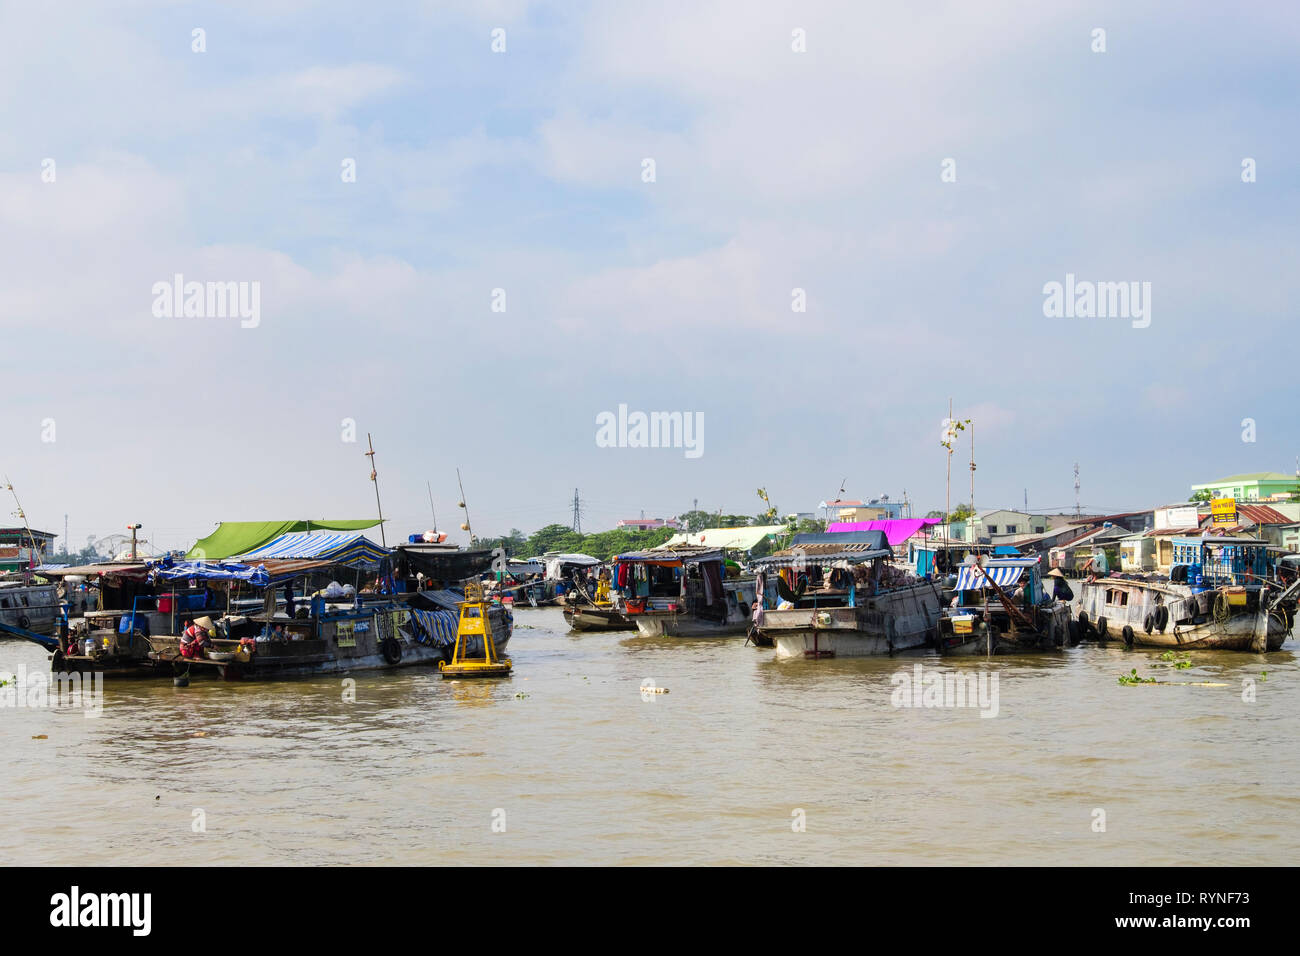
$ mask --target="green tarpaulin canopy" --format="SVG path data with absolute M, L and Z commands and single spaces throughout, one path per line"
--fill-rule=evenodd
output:
M 323 519 L 293 521 L 233 522 L 221 522 L 213 533 L 197 542 L 185 556 L 190 560 L 217 560 L 247 553 L 287 533 L 310 531 L 359 531 L 371 528 L 381 523 L 377 519 L 341 520 Z

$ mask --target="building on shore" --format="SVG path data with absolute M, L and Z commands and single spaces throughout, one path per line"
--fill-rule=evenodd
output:
M 47 555 L 53 553 L 53 543 L 57 535 L 42 531 L 19 528 L 0 528 L 0 573 L 24 570 L 45 563 Z
M 1240 501 L 1260 501 L 1280 495 L 1287 496 L 1292 494 L 1300 483 L 1300 476 L 1274 472 L 1257 472 L 1230 476 L 1216 481 L 1191 486 L 1193 494 L 1207 491 L 1212 498 L 1234 498 Z
M 616 529 L 624 529 L 644 531 L 658 530 L 664 528 L 670 528 L 679 531 L 683 525 L 675 518 L 664 519 L 658 518 L 639 518 L 637 519 L 622 519 L 616 524 Z
M 828 521 L 843 522 L 856 522 L 897 519 L 903 517 L 904 502 L 891 500 L 887 494 L 869 501 L 836 499 L 819 502 L 819 506 Z
M 932 530 L 931 535 L 968 543 L 991 544 L 995 537 L 1013 537 L 1045 533 L 1049 529 L 1048 517 L 1003 509 L 982 512 L 975 519 L 956 520 L 945 526 L 941 525 Z

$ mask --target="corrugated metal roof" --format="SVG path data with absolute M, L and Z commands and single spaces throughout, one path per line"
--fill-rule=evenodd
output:
M 670 542 L 657 548 L 623 553 L 616 556 L 616 560 L 627 562 L 662 561 L 673 561 L 678 560 L 696 562 L 703 560 L 722 560 L 721 548 L 681 544 L 674 545 Z
M 123 561 L 121 562 L 106 562 L 84 565 L 67 567 L 42 573 L 51 577 L 65 577 L 71 575 L 89 576 L 114 574 L 118 575 L 143 577 L 147 573 L 148 563 L 139 561 Z
M 816 565 L 843 562 L 854 564 L 881 557 L 893 556 L 892 549 L 875 547 L 870 543 L 852 543 L 838 544 L 828 543 L 810 543 L 783 550 L 751 562 L 751 567 L 758 568 L 783 567 L 808 563 Z
M 1238 503 L 1237 508 L 1239 519 L 1243 514 L 1253 524 L 1287 524 L 1292 523 L 1289 517 L 1268 505 Z

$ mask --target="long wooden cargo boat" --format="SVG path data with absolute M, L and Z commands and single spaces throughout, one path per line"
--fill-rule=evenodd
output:
M 130 607 L 88 612 L 78 628 L 61 639 L 51 658 L 54 670 L 101 672 L 106 676 L 173 676 L 183 672 L 251 679 L 436 664 L 448 659 L 454 645 L 462 592 L 453 589 L 399 590 L 415 582 L 415 578 L 396 580 L 387 573 L 387 553 L 370 544 L 344 541 L 358 565 L 303 558 L 272 558 L 255 565 L 232 561 L 164 562 L 133 573 Z M 490 611 L 498 649 L 504 649 L 512 633 L 513 620 L 509 610 L 496 604 Z M 362 593 L 333 579 L 338 576 L 359 578 L 363 570 L 378 575 Z M 181 635 L 192 620 L 204 637 L 198 654 Z M 235 598 L 236 590 L 260 596 L 250 602 Z
M 1081 585 L 1077 625 L 1085 639 L 1122 642 L 1135 646 L 1184 649 L 1216 649 L 1262 652 L 1278 650 L 1290 634 L 1296 611 L 1296 583 L 1286 589 L 1276 581 L 1266 540 L 1254 538 L 1207 535 L 1172 539 L 1173 561 L 1168 577 L 1121 575 L 1086 579 Z

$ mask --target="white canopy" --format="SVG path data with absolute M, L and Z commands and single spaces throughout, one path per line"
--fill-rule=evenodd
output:
M 578 553 L 548 553 L 544 557 L 546 564 L 546 579 L 551 580 L 557 580 L 563 577 L 563 566 L 567 565 L 583 567 L 589 567 L 598 565 L 602 563 L 599 559 L 592 556 Z
M 667 546 L 686 544 L 737 550 L 750 550 L 768 535 L 788 533 L 789 529 L 787 525 L 772 525 L 768 526 L 750 526 L 731 528 L 713 528 L 692 532 L 678 533 L 667 542 Z

